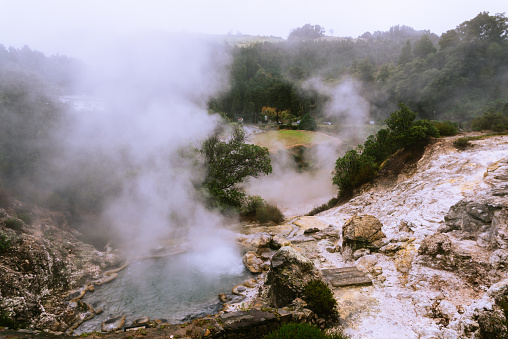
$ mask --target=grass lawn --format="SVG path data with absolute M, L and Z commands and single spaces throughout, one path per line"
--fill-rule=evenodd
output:
M 267 147 L 271 152 L 286 148 L 290 148 L 297 145 L 311 146 L 316 144 L 333 143 L 339 144 L 342 142 L 338 139 L 321 133 L 301 130 L 278 130 L 276 131 L 271 131 L 255 135 L 253 142 L 255 144 L 263 147 Z

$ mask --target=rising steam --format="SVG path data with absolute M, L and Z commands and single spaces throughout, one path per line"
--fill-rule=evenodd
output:
M 205 251 L 209 255 L 200 255 L 203 266 L 219 270 L 230 268 L 230 260 L 239 259 L 233 241 L 226 237 L 220 230 L 224 221 L 221 216 L 205 208 L 196 197 L 196 186 L 203 174 L 193 159 L 186 156 L 184 149 L 206 138 L 220 121 L 216 116 L 208 114 L 207 105 L 208 99 L 226 86 L 230 58 L 221 48 L 194 36 L 186 35 L 141 35 L 95 47 L 85 60 L 90 67 L 80 86 L 88 88 L 92 96 L 102 101 L 105 107 L 103 111 L 75 116 L 72 124 L 65 134 L 67 166 L 77 163 L 82 164 L 88 161 L 103 161 L 110 170 L 107 174 L 111 180 L 119 183 L 119 188 L 106 203 L 102 217 L 103 223 L 114 230 L 115 236 L 127 245 L 131 255 L 141 255 L 161 244 L 161 240 L 189 235 L 196 254 Z
M 313 78 L 305 81 L 301 89 L 314 91 L 329 98 L 323 109 L 323 116 L 332 121 L 341 128 L 334 137 L 340 141 L 327 144 L 320 144 L 306 151 L 306 156 L 313 165 L 314 171 L 299 171 L 296 167 L 294 162 L 281 146 L 278 156 L 272 156 L 273 173 L 268 176 L 252 181 L 247 190 L 250 194 L 259 195 L 271 203 L 278 205 L 286 215 L 296 215 L 308 212 L 313 208 L 326 202 L 337 194 L 337 190 L 332 184 L 332 174 L 337 158 L 347 150 L 347 145 L 342 141 L 349 141 L 349 144 L 360 143 L 366 136 L 361 125 L 368 123 L 370 115 L 370 105 L 361 92 L 361 84 L 353 79 L 347 78 L 337 85 L 330 85 L 317 78 Z

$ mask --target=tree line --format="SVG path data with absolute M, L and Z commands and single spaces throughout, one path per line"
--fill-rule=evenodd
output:
M 472 19 L 464 22 L 439 37 L 426 30 L 418 31 L 406 26 L 395 26 L 386 32 L 365 33 L 356 39 L 323 37 L 323 27 L 307 25 L 292 32 L 293 38 L 279 43 L 264 42 L 242 47 L 230 46 L 233 59 L 230 91 L 210 101 L 210 108 L 224 113 L 231 119 L 241 117 L 248 121 L 256 122 L 263 118 L 262 109 L 267 107 L 299 117 L 309 113 L 319 117 L 328 98 L 321 93 L 302 89 L 302 83 L 309 78 L 318 77 L 331 84 L 337 83 L 346 77 L 357 79 L 363 84 L 363 95 L 371 104 L 371 115 L 381 122 L 402 103 L 406 104 L 422 118 L 451 120 L 463 125 L 479 115 L 496 101 L 508 102 L 508 83 L 506 75 L 508 71 L 508 21 L 504 14 L 491 15 L 487 12 L 482 12 Z

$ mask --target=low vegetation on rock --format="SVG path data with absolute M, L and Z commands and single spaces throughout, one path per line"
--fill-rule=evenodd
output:
M 322 331 L 318 328 L 312 325 L 305 323 L 295 324 L 297 323 L 289 323 L 283 325 L 278 329 L 269 333 L 269 334 L 263 337 L 263 339 L 347 339 L 347 337 L 341 334 L 327 334 Z
M 303 298 L 307 303 L 309 309 L 310 309 L 320 317 L 327 319 L 337 319 L 337 302 L 334 297 L 332 292 L 326 283 L 321 280 L 311 280 L 304 288 L 303 294 Z
M 339 196 L 348 196 L 352 194 L 353 190 L 372 180 L 386 159 L 400 149 L 405 148 L 407 149 L 416 148 L 425 144 L 429 141 L 431 137 L 439 137 L 439 133 L 436 127 L 428 120 L 416 120 L 416 113 L 412 112 L 406 105 L 400 104 L 400 110 L 393 112 L 385 122 L 389 128 L 379 130 L 377 134 L 369 136 L 363 145 L 358 146 L 357 148 L 346 152 L 344 156 L 337 159 L 334 172 L 333 183 L 339 187 Z

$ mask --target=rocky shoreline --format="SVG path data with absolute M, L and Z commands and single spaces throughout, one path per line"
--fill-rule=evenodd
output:
M 381 179 L 366 187 L 348 202 L 313 217 L 292 217 L 283 225 L 263 226 L 251 223 L 244 223 L 237 241 L 244 254 L 243 261 L 246 268 L 258 276 L 234 287 L 230 295 L 223 294 L 218 297 L 225 304 L 217 314 L 179 324 L 169 324 L 161 320 L 139 319 L 126 326 L 121 315 L 112 320 L 108 336 L 121 338 L 126 336 L 126 330 L 148 337 L 256 338 L 285 322 L 309 322 L 332 331 L 341 330 L 352 338 L 504 338 L 508 336 L 508 136 L 499 136 L 473 142 L 474 147 L 461 152 L 453 147 L 453 138 L 439 139 L 427 148 L 418 163 L 405 168 L 388 184 Z M 122 263 L 116 252 L 101 252 L 63 237 L 59 241 L 37 240 L 37 236 L 52 229 L 48 224 L 41 223 L 32 230 L 25 226 L 12 236 L 19 237 L 9 256 L 22 275 L 1 267 L 10 284 L 26 295 L 25 299 L 6 297 L 5 286 L 0 288 L 3 297 L 0 306 L 19 317 L 32 317 L 32 328 L 45 329 L 60 334 L 92 311 L 75 298 L 91 287 L 86 282 L 100 282 L 105 273 L 108 280 Z M 69 267 L 64 279 L 49 279 L 57 284 L 41 283 L 42 288 L 25 290 L 21 282 L 16 285 L 12 281 L 28 281 L 28 271 L 43 272 L 32 265 L 23 266 L 24 257 L 18 252 L 27 246 L 42 251 L 62 253 L 60 257 Z M 325 280 L 331 288 L 338 303 L 340 322 L 333 324 L 315 315 L 301 298 L 302 285 L 312 279 Z M 49 303 L 43 298 L 29 297 L 45 289 L 46 296 L 60 307 L 46 307 Z M 41 266 L 58 278 L 56 266 Z M 66 306 L 64 291 L 76 291 Z M 79 261 L 73 254 L 79 249 L 84 253 Z M 6 211 L 1 211 L 0 218 L 13 217 Z M 34 300 L 36 306 L 27 305 L 22 300 Z M 82 308 L 82 313 L 70 310 Z M 104 334 L 89 334 L 96 338 Z

